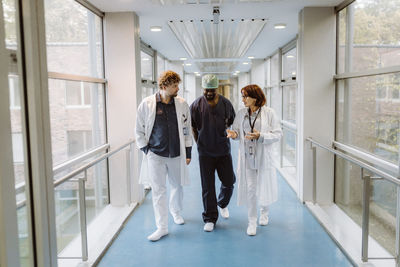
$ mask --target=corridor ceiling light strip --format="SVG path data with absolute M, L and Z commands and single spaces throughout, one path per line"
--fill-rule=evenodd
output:
M 254 19 L 226 20 L 221 20 L 218 24 L 214 24 L 209 20 L 192 20 L 188 21 L 178 20 L 168 22 L 169 26 L 190 56 L 194 59 L 205 58 L 239 58 L 243 56 L 257 37 L 264 27 L 266 23 L 266 19 Z
M 278 24 L 274 24 L 274 28 L 277 29 L 285 29 L 286 28 L 286 24 L 284 23 L 276 23 Z
M 152 0 L 153 3 L 165 6 L 166 5 L 212 5 L 219 4 L 217 5 L 224 4 L 229 4 L 250 3 L 259 3 L 272 2 L 283 1 L 281 0 Z
M 151 26 L 150 29 L 152 32 L 158 32 L 162 31 L 162 27 L 160 26 Z

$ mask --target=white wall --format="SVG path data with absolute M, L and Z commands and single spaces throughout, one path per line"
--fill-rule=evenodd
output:
M 108 93 L 107 112 L 108 140 L 112 150 L 134 138 L 137 104 L 137 99 L 140 95 L 141 90 L 140 65 L 139 17 L 133 12 L 117 12 L 115 13 L 106 13 L 104 21 L 105 27 L 105 73 L 108 84 L 107 95 Z M 119 152 L 111 157 L 109 169 L 111 204 L 118 206 L 127 204 L 131 201 L 140 201 L 143 195 L 143 191 L 137 182 L 138 177 L 137 152 L 134 156 L 135 159 L 134 164 L 136 172 L 132 179 L 131 195 L 137 197 L 129 200 L 129 193 L 127 189 L 127 175 L 126 152 Z
M 264 59 L 254 59 L 256 60 L 252 60 L 252 65 L 250 73 L 250 82 L 251 84 L 255 84 L 259 86 L 263 89 L 265 85 L 265 63 Z
M 298 124 L 298 164 L 299 182 L 299 197 L 304 201 L 312 200 L 312 160 L 310 148 L 310 144 L 305 142 L 306 138 L 311 137 L 329 147 L 334 139 L 335 113 L 335 87 L 333 77 L 335 73 L 335 53 L 336 49 L 335 40 L 335 25 L 336 19 L 333 7 L 306 7 L 300 12 L 299 21 L 299 36 L 298 45 L 299 67 Z M 317 160 L 317 202 L 320 204 L 328 204 L 333 202 L 334 184 L 334 165 L 333 156 L 328 152 L 318 149 Z
M 183 82 L 184 79 L 184 70 L 182 65 L 182 61 L 166 61 L 166 71 L 169 70 L 171 70 L 177 73 L 181 78 Z M 179 90 L 178 95 L 184 98 L 184 90 Z M 183 85 L 181 84 L 182 86 L 181 85 L 180 89 L 183 89 Z
M 242 99 L 241 94 L 241 89 L 246 86 L 250 84 L 250 74 L 248 73 L 240 73 L 238 76 L 238 85 L 237 96 L 239 100 L 238 103 L 238 111 L 241 107 L 242 109 L 244 106 L 241 100 Z
M 196 98 L 196 76 L 193 74 L 186 74 L 185 77 L 185 81 L 186 97 L 185 97 L 188 104 L 190 105 Z

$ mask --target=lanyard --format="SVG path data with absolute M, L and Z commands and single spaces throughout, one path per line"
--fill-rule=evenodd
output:
M 253 123 L 251 122 L 250 109 L 249 107 L 248 111 L 249 115 L 248 114 L 250 129 L 251 127 L 251 132 L 252 134 L 254 129 L 255 123 L 256 121 L 260 112 L 261 108 L 260 106 L 258 110 L 258 111 L 254 120 Z

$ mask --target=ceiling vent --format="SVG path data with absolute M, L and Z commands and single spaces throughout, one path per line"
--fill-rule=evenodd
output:
M 187 52 L 193 59 L 210 58 L 239 58 L 243 56 L 257 37 L 264 27 L 266 23 L 266 19 L 234 19 L 224 20 L 222 18 L 218 24 L 214 24 L 212 20 L 196 20 L 184 21 L 180 20 L 174 21 L 169 21 L 168 24 L 171 29 L 175 34 Z
M 207 4 L 214 5 L 242 3 L 260 3 L 276 1 L 282 1 L 280 0 L 152 0 L 153 3 L 164 5 L 179 5 L 192 4 L 190 5 L 197 4 Z

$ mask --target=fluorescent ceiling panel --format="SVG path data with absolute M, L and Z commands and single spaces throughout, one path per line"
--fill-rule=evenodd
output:
M 257 37 L 264 27 L 266 23 L 266 19 L 255 19 L 233 20 L 230 19 L 226 20 L 222 20 L 216 24 L 209 20 L 171 21 L 167 22 L 169 26 L 190 56 L 194 59 L 209 58 L 239 58 L 243 56 Z
M 255 3 L 260 2 L 258 3 L 277 1 L 282 1 L 280 0 L 152 0 L 153 3 L 164 5 L 171 5 L 200 4 L 206 4 L 219 5 L 229 3 Z

